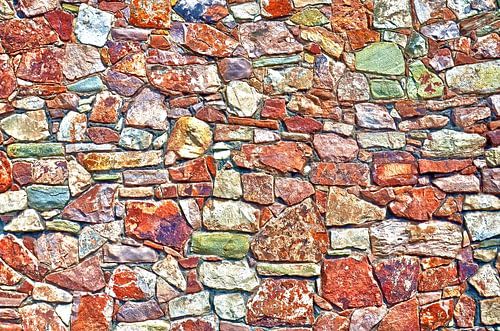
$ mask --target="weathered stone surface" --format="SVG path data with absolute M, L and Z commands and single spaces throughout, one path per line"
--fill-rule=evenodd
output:
M 10 234 L 0 236 L 0 257 L 9 267 L 22 274 L 27 276 L 36 281 L 40 281 L 47 272 L 47 268 L 41 264 L 39 260 L 35 256 L 25 245 L 22 241 Z M 7 278 L 10 279 L 14 279 L 13 276 Z
M 58 48 L 48 47 L 34 50 L 24 53 L 16 73 L 17 77 L 33 82 L 48 83 L 61 83 L 63 78 L 61 63 L 62 63 L 64 52 Z
M 131 301 L 127 302 L 120 307 L 116 315 L 116 320 L 120 322 L 130 322 L 128 323 L 157 319 L 165 316 L 159 305 L 153 298 L 151 300 L 143 302 L 137 302 Z
M 197 53 L 210 56 L 221 57 L 229 57 L 238 45 L 238 42 L 224 33 L 206 24 L 195 23 L 184 24 L 184 33 L 185 43 L 188 48 Z
M 222 232 L 205 233 L 201 232 L 194 232 L 191 238 L 191 249 L 193 253 L 209 255 L 216 255 L 225 258 L 241 259 L 246 255 L 249 249 L 249 236 L 245 235 Z
M 241 178 L 242 182 L 243 194 L 243 199 L 247 201 L 262 204 L 272 204 L 274 201 L 274 178 L 273 176 L 261 173 L 250 173 L 248 174 L 242 174 Z
M 500 296 L 500 278 L 497 271 L 491 265 L 487 264 L 481 267 L 480 267 L 476 274 L 469 279 L 469 283 L 475 288 L 482 297 L 495 297 Z
M 387 0 L 375 0 L 374 3 L 374 28 L 382 28 L 391 29 L 398 28 L 411 27 L 412 25 L 411 10 L 410 1 L 408 0 L 401 1 Z
M 354 160 L 357 156 L 358 152 L 358 148 L 357 144 L 355 140 L 350 138 L 344 138 L 336 134 L 331 133 L 329 134 L 318 134 L 314 135 L 313 143 L 316 150 L 318 154 L 323 161 L 332 162 L 346 162 Z
M 174 201 L 170 200 L 165 200 L 162 202 L 149 202 L 129 201 L 126 205 L 125 230 L 127 234 L 139 239 L 146 240 L 151 240 L 157 243 L 169 246 L 181 252 L 192 231 L 182 214 L 180 209 Z
M 409 87 L 415 91 L 409 91 L 409 94 L 415 94 L 420 97 L 424 99 L 439 97 L 443 95 L 444 91 L 444 84 L 440 77 L 432 72 L 420 61 L 415 61 L 409 65 L 409 68 L 411 75 L 412 80 L 408 82 L 415 85 Z
M 390 308 L 385 316 L 379 324 L 377 330 L 381 331 L 402 330 L 420 330 L 418 303 L 417 299 L 414 298 L 407 301 L 398 304 Z
M 54 209 L 62 209 L 70 199 L 70 195 L 68 187 L 64 186 L 33 185 L 27 188 L 28 205 L 32 208 L 36 210 L 44 211 Z
M 260 284 L 256 274 L 255 270 L 249 267 L 248 263 L 245 260 L 232 262 L 231 261 L 209 262 L 201 262 L 199 269 L 199 273 L 200 281 L 206 286 L 212 288 L 226 290 L 233 290 L 252 291 Z M 220 273 L 220 270 L 224 270 L 224 273 Z
M 308 182 L 292 178 L 287 178 L 277 177 L 275 180 L 275 191 L 276 197 L 283 199 L 287 205 L 293 205 L 301 202 L 307 198 L 315 193 L 313 185 Z
M 167 149 L 176 152 L 180 157 L 187 158 L 195 158 L 202 155 L 208 149 L 212 142 L 212 133 L 207 123 L 192 117 L 181 117 L 176 121 L 168 142 Z
M 125 301 L 132 300 L 146 300 L 150 298 L 154 295 L 156 280 L 154 274 L 140 268 L 136 268 L 132 269 L 126 266 L 118 266 L 113 272 L 110 278 L 106 291 L 109 295 L 117 299 Z
M 58 330 L 62 331 L 68 329 L 61 320 L 53 307 L 45 303 L 35 303 L 37 304 L 27 305 L 19 309 L 22 322 L 23 330 Z
M 265 261 L 304 262 L 317 262 L 321 260 L 328 247 L 328 235 L 321 216 L 318 209 L 311 199 L 308 199 L 295 206 L 287 208 L 278 216 L 268 221 L 266 224 L 254 238 L 251 243 L 252 252 L 256 256 L 258 260 Z
M 217 315 L 223 319 L 228 320 L 237 320 L 246 316 L 245 298 L 241 294 L 237 293 L 232 294 L 222 294 L 214 296 L 214 308 Z
M 116 185 L 102 184 L 97 184 L 86 192 L 81 195 L 65 207 L 62 213 L 63 218 L 79 222 L 94 223 L 106 223 L 114 220 L 114 209 L 116 190 Z
M 480 301 L 481 319 L 482 322 L 487 325 L 494 325 L 500 323 L 500 313 L 499 315 L 500 307 L 500 300 L 497 296 L 496 298 L 482 300 Z
M 500 68 L 497 61 L 491 61 L 489 62 L 485 62 L 474 64 L 470 64 L 454 67 L 446 72 L 446 79 L 449 86 L 453 91 L 460 93 L 492 93 L 500 87 L 500 81 L 494 77 L 498 77 Z
M 102 47 L 106 42 L 111 26 L 113 18 L 113 15 L 82 3 L 79 9 L 74 31 L 80 43 Z
M 373 265 L 375 274 L 379 282 L 383 294 L 388 303 L 393 304 L 399 303 L 410 299 L 416 292 L 420 269 L 418 257 L 402 256 L 379 261 Z
M 476 193 L 480 192 L 480 185 L 479 178 L 473 175 L 463 175 L 458 174 L 447 177 L 443 177 L 433 180 L 433 184 L 443 191 L 447 193 Z
M 372 73 L 386 75 L 402 75 L 404 72 L 404 59 L 401 51 L 396 44 L 387 42 L 380 42 L 378 43 L 373 43 L 362 50 L 356 53 L 356 59 L 355 61 L 357 70 Z
M 197 316 L 206 314 L 210 312 L 209 293 L 210 292 L 204 291 L 195 294 L 191 294 L 179 297 L 174 299 L 169 302 L 169 313 L 171 318 L 176 318 L 186 316 Z
M 399 149 L 404 147 L 406 143 L 406 138 L 404 132 L 358 132 L 357 135 L 357 142 L 361 148 L 380 148 L 395 149 Z
M 313 263 L 274 263 L 258 262 L 256 269 L 259 275 L 268 276 L 291 276 L 308 277 L 312 277 L 320 275 L 320 265 Z
M 190 93 L 198 93 L 207 94 L 216 92 L 222 84 L 219 78 L 216 65 L 206 65 L 192 64 L 179 67 L 168 67 L 156 66 L 148 70 L 148 78 L 151 84 L 161 90 L 169 94 Z
M 65 48 L 65 58 L 62 63 L 64 76 L 68 79 L 73 80 L 81 78 L 92 74 L 98 72 L 104 71 L 105 68 L 101 61 L 98 49 L 90 45 L 74 44 L 67 44 Z
M 26 50 L 41 47 L 39 46 L 54 44 L 57 40 L 57 33 L 53 31 L 45 19 L 41 17 L 37 17 L 32 19 L 13 19 L 0 22 L 0 38 L 2 45 L 8 53 L 14 53 L 21 50 Z
M 159 259 L 156 251 L 151 248 L 145 247 L 136 247 L 124 245 L 112 244 L 108 244 L 104 246 L 104 261 L 114 263 L 148 263 L 155 262 Z
M 373 253 L 378 256 L 383 256 L 412 254 L 428 256 L 455 257 L 461 247 L 462 237 L 460 226 L 451 223 L 438 221 L 430 221 L 414 225 L 410 223 L 396 220 L 387 220 L 376 224 L 370 228 L 370 236 Z
M 99 294 L 86 294 L 76 298 L 72 310 L 71 329 L 81 331 L 90 329 L 103 330 L 109 329 L 111 326 L 111 322 L 113 311 L 113 298 L 106 294 L 101 293 Z
M 396 216 L 422 221 L 431 219 L 433 214 L 441 204 L 444 194 L 434 187 L 426 186 L 427 187 L 402 188 L 395 191 L 395 200 L 388 205 L 390 209 Z
M 368 229 L 364 228 L 333 228 L 329 230 L 330 234 L 330 240 L 332 249 L 337 249 L 354 248 L 363 250 L 367 250 L 370 246 L 369 233 Z
M 62 271 L 55 272 L 48 275 L 45 279 L 47 282 L 55 284 L 59 287 L 73 291 L 87 291 L 92 292 L 97 291 L 105 287 L 106 285 L 103 272 L 100 267 L 99 258 L 97 257 L 92 257 L 74 266 Z
M 265 279 L 254 294 L 249 300 L 247 304 L 247 313 L 246 320 L 248 324 L 267 327 L 271 327 L 283 325 L 294 325 L 296 326 L 312 324 L 314 320 L 313 309 L 313 300 L 312 291 L 307 282 L 303 280 L 285 279 L 273 280 L 275 279 Z
M 203 208 L 203 224 L 208 230 L 227 231 L 239 231 L 252 233 L 257 231 L 259 227 L 259 217 L 260 213 L 258 209 L 247 203 L 240 201 L 220 200 L 214 199 L 208 201 Z
M 369 167 L 365 164 L 359 163 L 324 163 L 317 163 L 313 164 L 310 176 L 312 184 L 328 185 L 330 186 L 334 185 L 347 186 L 353 185 L 368 186 L 370 175 Z
M 176 287 L 181 290 L 186 291 L 187 283 L 181 271 L 177 261 L 171 255 L 167 255 L 164 259 L 157 262 L 153 265 L 152 270 L 164 279 L 170 284 Z
M 230 81 L 226 89 L 226 94 L 229 107 L 229 112 L 236 115 L 243 117 L 252 117 L 259 107 L 262 99 L 262 94 L 258 93 L 256 89 L 243 81 Z
M 326 226 L 339 226 L 349 224 L 361 224 L 366 222 L 383 220 L 385 217 L 385 209 L 379 207 L 361 199 L 343 189 L 335 187 L 331 187 L 329 190 L 326 217 Z
M 44 110 L 36 110 L 34 111 L 30 111 L 23 114 L 15 114 L 5 118 L 0 121 L 0 127 L 3 131 L 17 140 L 22 141 L 36 141 L 43 140 L 49 136 L 47 119 Z
M 440 301 L 421 307 L 420 312 L 420 324 L 422 329 L 429 330 L 433 330 L 446 325 L 451 319 L 453 315 L 454 304 L 452 300 L 440 300 Z
M 239 29 L 240 37 L 240 41 L 242 45 L 246 50 L 251 58 L 256 58 L 265 55 L 273 55 L 294 53 L 302 51 L 303 47 L 300 43 L 297 42 L 284 23 L 279 21 L 260 21 L 255 23 L 245 23 L 240 25 Z
M 62 290 L 55 286 L 49 284 L 41 283 L 35 283 L 33 289 L 32 293 L 33 299 L 41 301 L 50 302 L 67 303 L 71 303 L 73 300 L 73 296 L 69 292 Z
M 130 24 L 143 28 L 150 28 L 161 29 L 169 27 L 170 23 L 171 7 L 171 2 L 159 0 L 154 1 L 136 0 L 132 0 L 130 6 Z
M 335 259 L 326 259 L 323 263 L 321 279 L 322 285 L 321 291 L 323 297 L 333 304 L 343 309 L 382 305 L 382 295 L 375 280 L 372 275 L 372 268 L 365 257 L 358 259 L 351 257 Z
M 115 169 L 130 168 L 139 168 L 141 167 L 158 165 L 162 160 L 162 151 L 149 151 L 141 152 L 131 151 L 129 152 L 115 152 L 105 153 L 93 152 L 84 154 L 79 157 L 80 162 L 88 171 L 99 171 Z
M 464 214 L 465 223 L 468 230 L 471 236 L 472 240 L 478 241 L 486 239 L 496 236 L 500 233 L 499 216 L 497 212 L 481 211 L 476 212 L 469 212 Z
M 78 241 L 75 237 L 58 232 L 52 233 L 44 233 L 34 242 L 34 252 L 40 262 L 42 263 L 52 271 L 60 268 L 65 269 L 78 263 Z

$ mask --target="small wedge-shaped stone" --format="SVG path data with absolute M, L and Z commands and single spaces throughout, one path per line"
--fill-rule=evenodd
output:
M 73 299 L 72 294 L 57 287 L 56 286 L 44 283 L 35 283 L 32 291 L 32 295 L 34 300 L 49 302 L 67 303 L 71 303 Z
M 340 226 L 348 224 L 360 224 L 371 221 L 379 221 L 385 219 L 385 209 L 377 206 L 357 197 L 353 194 L 348 193 L 346 190 L 336 187 L 330 187 L 328 198 L 328 202 L 326 214 L 326 226 Z
M 313 201 L 310 198 L 297 205 L 288 208 L 275 218 L 269 220 L 261 230 L 254 238 L 251 244 L 252 251 L 258 260 L 265 261 L 304 262 L 317 262 L 321 260 L 326 252 L 329 244 L 328 234 L 324 225 L 322 216 Z
M 254 269 L 250 268 L 248 264 L 245 260 L 230 262 L 232 261 L 208 262 L 206 261 L 202 262 L 199 268 L 199 273 L 200 281 L 206 286 L 212 288 L 226 290 L 238 290 L 250 292 L 258 286 L 259 282 L 257 275 Z M 221 272 L 222 269 L 225 272 Z
M 41 264 L 39 260 L 35 256 L 24 244 L 23 241 L 10 234 L 0 236 L 0 258 L 10 267 L 16 271 L 36 281 L 41 281 L 43 277 L 47 272 L 47 268 Z
M 170 255 L 166 255 L 165 258 L 155 263 L 152 267 L 153 272 L 154 272 L 166 280 L 167 282 L 181 290 L 185 292 L 187 284 L 186 279 L 185 279 L 175 258 Z
M 99 258 L 95 256 L 86 260 L 75 266 L 62 271 L 51 273 L 46 278 L 47 282 L 55 284 L 59 287 L 73 291 L 85 291 L 92 292 L 97 291 L 105 287 L 106 285 L 103 272 L 100 266 Z
M 484 152 L 484 147 L 486 143 L 486 139 L 478 134 L 467 133 L 446 129 L 433 132 L 429 135 L 429 138 L 425 140 L 423 147 L 422 154 L 424 157 L 437 158 L 463 158 L 476 157 L 482 155 Z
M 461 227 L 456 224 L 440 221 L 431 221 L 415 224 L 394 219 L 390 219 L 373 225 L 370 230 L 370 236 L 372 247 L 372 251 L 376 256 L 405 255 L 415 255 L 432 256 L 449 257 L 454 258 L 461 248 L 462 242 L 462 236 Z

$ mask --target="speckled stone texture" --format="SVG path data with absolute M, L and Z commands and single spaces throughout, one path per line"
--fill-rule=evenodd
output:
M 500 67 L 499 2 L 495 0 L 0 0 L 0 331 L 450 331 L 496 331 L 500 329 Z

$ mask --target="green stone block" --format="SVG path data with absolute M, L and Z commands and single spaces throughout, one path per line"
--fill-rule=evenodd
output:
M 44 157 L 53 156 L 64 156 L 64 148 L 63 144 L 57 143 L 15 143 L 7 146 L 7 153 L 9 157 L 14 158 Z
M 307 8 L 295 14 L 290 18 L 292 22 L 299 25 L 310 26 L 316 26 L 323 25 L 329 23 L 329 21 L 323 13 L 319 9 L 315 8 Z
M 433 73 L 420 61 L 416 61 L 410 64 L 409 69 L 413 80 L 416 86 L 416 92 L 419 97 L 425 99 L 434 98 L 442 96 L 444 92 L 444 84 L 440 77 Z
M 41 211 L 45 211 L 55 209 L 63 209 L 70 198 L 70 194 L 68 186 L 59 186 L 37 185 L 33 185 L 27 188 L 28 203 L 29 207 Z
M 70 91 L 78 93 L 93 93 L 98 92 L 104 89 L 104 85 L 101 79 L 97 76 L 93 76 L 81 80 L 67 86 L 68 91 Z
M 372 73 L 384 75 L 404 75 L 405 71 L 405 63 L 403 55 L 397 44 L 390 42 L 378 42 L 370 45 L 355 54 L 355 65 L 357 70 Z
M 391 99 L 400 98 L 404 97 L 404 92 L 401 86 L 398 81 L 393 80 L 381 79 L 374 79 L 369 82 L 370 86 L 370 90 L 371 94 L 374 99 Z
M 192 234 L 191 243 L 191 249 L 193 253 L 205 255 L 216 255 L 224 258 L 241 259 L 246 255 L 249 249 L 249 236 L 247 235 L 223 232 L 212 232 L 208 233 L 204 232 L 196 232 Z
M 253 61 L 252 65 L 254 68 L 270 66 L 282 65 L 289 64 L 299 63 L 302 59 L 300 55 L 291 55 L 293 56 L 289 56 L 267 57 L 262 57 L 257 60 Z
M 45 223 L 47 231 L 55 231 L 72 233 L 77 234 L 80 230 L 80 226 L 78 223 L 70 221 L 64 220 L 53 220 L 55 221 L 50 221 Z

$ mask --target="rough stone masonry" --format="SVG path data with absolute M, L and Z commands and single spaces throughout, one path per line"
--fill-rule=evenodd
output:
M 495 331 L 500 329 L 500 73 L 499 1 L 493 0 L 0 0 L 0 331 L 371 331 Z

